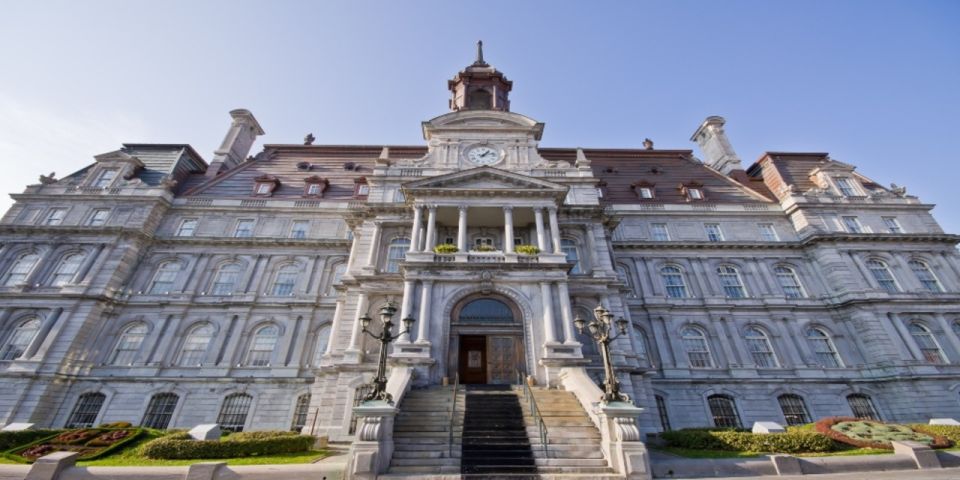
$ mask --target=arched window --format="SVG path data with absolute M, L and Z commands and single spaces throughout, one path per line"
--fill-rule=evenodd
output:
M 279 328 L 275 325 L 268 325 L 258 329 L 254 335 L 250 345 L 247 357 L 247 365 L 252 366 L 269 366 L 274 348 L 279 337 Z
M 322 358 L 326 351 L 329 342 L 331 331 L 331 326 L 324 326 L 319 330 L 317 334 L 314 358 L 313 364 L 316 366 L 320 365 Z
M 173 290 L 175 281 L 181 267 L 180 263 L 171 261 L 163 263 L 159 266 L 148 291 L 151 294 L 163 294 L 168 293 Z
M 960 339 L 960 319 L 955 321 L 951 323 L 951 328 L 956 336 Z
M 36 266 L 40 258 L 38 254 L 31 252 L 23 254 L 16 259 L 8 270 L 3 285 L 6 286 L 14 286 L 26 283 L 29 276 Z
M 868 268 L 875 280 L 881 288 L 889 293 L 898 293 L 900 290 L 893 276 L 885 262 L 875 259 L 871 259 L 866 262 L 867 269 Z
M 31 317 L 25 320 L 21 320 L 11 333 L 6 342 L 0 355 L 0 359 L 5 361 L 14 360 L 23 355 L 39 331 L 41 326 L 40 320 L 35 317 Z
M 282 267 L 277 271 L 271 291 L 272 291 L 272 295 L 283 296 L 287 296 L 293 293 L 296 282 L 299 272 L 298 266 L 294 264 L 290 264 Z
M 784 293 L 787 298 L 801 298 L 805 296 L 805 294 L 796 272 L 792 268 L 785 266 L 779 265 L 774 268 L 776 278 Z
M 85 256 L 82 254 L 78 253 L 68 255 L 62 258 L 53 274 L 51 281 L 52 286 L 58 287 L 73 283 Z
M 806 338 L 809 346 L 816 356 L 818 362 L 822 367 L 829 368 L 841 368 L 843 364 L 832 340 L 827 332 L 819 328 L 811 327 L 806 330 Z
M 665 400 L 661 395 L 655 395 L 655 401 L 662 430 L 660 431 L 670 431 L 671 429 L 668 412 Z
M 684 298 L 688 297 L 682 270 L 679 267 L 670 265 L 671 266 L 665 266 L 660 269 L 660 272 L 667 296 L 671 298 Z
M 724 265 L 717 268 L 717 273 L 726 298 L 736 299 L 745 298 L 746 294 L 739 272 L 734 266 Z
M 458 321 L 462 323 L 512 323 L 514 319 L 513 311 L 502 301 L 491 298 L 481 298 L 468 302 L 460 311 L 458 317 Z
M 760 368 L 775 368 L 779 366 L 770 341 L 766 333 L 762 330 L 756 327 L 748 327 L 745 331 L 745 339 L 747 347 L 756 366 Z
M 400 263 L 404 261 L 407 250 L 408 251 L 410 243 L 410 238 L 400 237 L 399 238 L 395 238 L 390 242 L 387 253 L 387 260 L 384 268 L 384 272 L 395 273 L 399 272 Z
M 346 273 L 347 266 L 347 262 L 342 262 L 335 265 L 332 270 L 330 279 L 327 290 L 327 295 L 335 295 L 336 291 L 335 287 L 341 284 L 342 276 Z
M 148 331 L 147 325 L 139 323 L 126 327 L 120 335 L 111 358 L 110 363 L 114 365 L 130 365 L 134 362 Z
M 252 401 L 252 396 L 242 393 L 230 394 L 225 398 L 218 416 L 217 422 L 223 430 L 235 432 L 243 431 Z
M 95 423 L 101 408 L 106 398 L 103 393 L 87 393 L 80 395 L 65 426 L 67 428 L 71 429 L 92 427 Z
M 927 264 L 925 262 L 917 260 L 911 260 L 908 264 L 925 290 L 934 293 L 942 293 L 943 289 L 939 281 Z
M 726 395 L 712 395 L 708 397 L 708 403 L 713 420 L 714 425 L 719 428 L 742 428 L 741 422 L 736 408 L 734 399 Z
M 915 342 L 919 348 L 925 360 L 930 363 L 939 364 L 946 363 L 944 355 L 940 346 L 935 338 L 926 326 L 918 323 L 911 323 L 909 326 L 909 331 Z
M 306 423 L 311 396 L 310 394 L 303 394 L 298 397 L 295 407 L 290 430 L 296 432 L 301 432 Z
M 236 288 L 240 278 L 241 268 L 240 264 L 234 263 L 230 263 L 221 266 L 216 273 L 211 290 L 211 295 L 232 295 Z
M 880 420 L 879 416 L 876 411 L 871 398 L 867 395 L 863 394 L 852 394 L 846 397 L 852 412 L 853 416 L 860 419 Z
M 633 292 L 635 291 L 630 276 L 628 268 L 625 265 L 617 264 L 615 268 L 619 280 L 623 283 Z
M 160 393 L 152 396 L 144 415 L 141 425 L 142 427 L 158 429 L 164 429 L 168 428 L 170 422 L 180 397 L 174 393 Z
M 779 404 L 787 425 L 801 425 L 811 422 L 803 398 L 798 395 L 792 394 L 785 394 L 778 397 Z
M 638 327 L 633 327 L 636 334 L 636 347 L 637 351 L 635 353 L 640 357 L 649 360 L 648 354 L 647 341 L 647 337 L 646 332 L 642 329 Z
M 205 359 L 208 347 L 213 337 L 214 329 L 212 325 L 208 324 L 203 324 L 193 328 L 188 334 L 182 346 L 177 364 L 183 366 L 198 366 L 202 364 Z
M 688 358 L 690 366 L 696 368 L 709 368 L 713 367 L 713 363 L 705 333 L 697 327 L 685 327 L 681 332 L 682 342 Z
M 574 265 L 569 273 L 576 274 L 582 273 L 582 270 L 579 259 L 579 254 L 576 242 L 570 239 L 561 239 L 561 250 L 566 256 L 566 261 L 569 263 L 573 263 Z

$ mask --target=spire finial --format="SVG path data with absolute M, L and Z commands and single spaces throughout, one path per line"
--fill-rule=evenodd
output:
M 483 57 L 483 44 L 482 40 L 478 40 L 477 45 L 477 57 L 474 63 L 478 65 L 482 65 L 485 64 Z

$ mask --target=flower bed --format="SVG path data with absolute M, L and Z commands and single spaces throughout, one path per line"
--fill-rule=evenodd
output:
M 850 417 L 830 417 L 819 420 L 815 425 L 816 431 L 838 442 L 862 448 L 892 449 L 891 441 L 914 441 L 927 444 L 934 448 L 946 448 L 952 445 L 951 440 L 942 435 L 925 433 L 905 425 L 891 424 L 876 421 L 859 419 Z
M 93 428 L 75 429 L 45 437 L 30 443 L 15 448 L 7 452 L 6 456 L 16 461 L 30 463 L 47 454 L 60 451 L 79 452 L 78 460 L 90 460 L 95 459 L 122 448 L 127 444 L 142 434 L 143 430 L 139 428 L 101 428 Z
M 309 451 L 315 440 L 313 436 L 299 435 L 294 432 L 277 431 L 279 432 L 243 432 L 230 435 L 222 440 L 194 440 L 186 433 L 177 433 L 151 441 L 143 446 L 141 451 L 144 456 L 155 459 L 219 459 L 303 452 Z

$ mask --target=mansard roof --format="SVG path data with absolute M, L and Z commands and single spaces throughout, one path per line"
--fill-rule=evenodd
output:
M 792 187 L 795 192 L 804 192 L 817 187 L 813 177 L 816 171 L 830 168 L 849 173 L 859 178 L 863 186 L 870 192 L 888 190 L 871 179 L 861 174 L 854 172 L 855 167 L 849 164 L 832 159 L 827 153 L 817 152 L 766 152 L 746 171 L 749 176 L 763 180 L 771 191 L 778 194 Z

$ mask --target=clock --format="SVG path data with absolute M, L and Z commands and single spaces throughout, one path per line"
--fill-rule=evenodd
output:
M 481 145 L 472 147 L 466 152 L 467 159 L 474 164 L 483 166 L 497 163 L 500 159 L 500 152 L 495 148 L 488 146 Z

